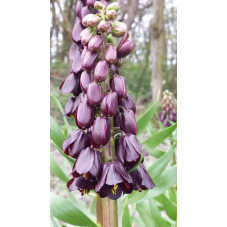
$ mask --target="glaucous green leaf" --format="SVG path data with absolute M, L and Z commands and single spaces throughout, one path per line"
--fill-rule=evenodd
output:
M 52 214 L 50 212 L 50 219 L 53 227 L 61 227 L 60 223 L 56 221 Z
M 135 221 L 136 225 L 140 227 L 148 227 L 146 226 L 145 225 L 142 220 L 141 218 L 134 218 L 134 223 Z
M 87 216 L 79 209 L 66 199 L 58 195 L 51 193 L 50 196 L 50 210 L 53 216 L 60 220 L 61 220 L 72 225 L 81 226 L 86 226 L 97 227 L 95 220 L 92 220 Z
M 159 98 L 159 92 L 157 98 L 157 99 L 155 103 L 141 116 L 137 119 L 137 123 L 138 131 L 137 136 L 139 136 L 144 130 L 151 119 L 152 118 L 155 111 L 156 106 Z
M 132 225 L 129 211 L 128 206 L 128 199 L 126 198 L 124 206 L 123 214 L 122 219 L 122 227 L 132 227 Z
M 96 216 L 96 199 L 97 199 L 95 196 L 94 198 L 91 205 L 90 209 L 90 213 L 95 216 Z
M 150 155 L 158 159 L 163 156 L 163 155 L 167 152 L 156 149 L 149 149 L 148 151 Z
M 69 179 L 62 170 L 54 158 L 51 152 L 50 153 L 50 169 L 51 173 L 52 173 L 56 176 L 61 180 L 66 183 L 70 180 Z
M 170 200 L 176 204 L 177 204 L 177 200 L 176 189 L 171 187 L 168 191 L 168 193 Z

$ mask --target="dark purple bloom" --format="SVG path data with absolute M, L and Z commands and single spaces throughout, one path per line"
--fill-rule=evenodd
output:
M 81 43 L 80 42 L 74 43 L 76 42 L 73 42 L 70 48 L 69 53 L 69 57 L 70 61 L 73 61 L 78 52 L 82 51 L 81 50 Z
M 72 171 L 72 173 L 71 173 L 73 176 L 75 178 L 81 175 L 87 180 L 90 174 L 96 178 L 100 178 L 102 173 L 102 169 L 103 167 L 102 165 L 101 154 L 99 151 L 95 150 L 90 147 L 85 148 L 87 149 L 82 150 L 75 163 L 74 164 Z
M 87 21 L 87 25 L 90 27 L 92 27 L 92 28 L 97 26 L 101 20 L 101 18 L 99 16 L 95 15 L 93 16 L 95 17 L 89 17 Z
M 134 44 L 129 40 L 127 40 L 121 44 L 120 48 L 118 48 L 117 53 L 117 57 L 119 58 L 123 58 L 130 54 L 133 50 L 134 48 Z
M 81 70 L 81 52 L 79 51 L 75 53 L 74 58 L 72 64 L 72 69 L 74 73 L 79 73 Z
M 137 135 L 137 132 L 138 130 L 134 114 L 132 110 L 124 110 L 120 117 L 120 129 L 122 130 L 126 133 L 131 133 L 129 134 Z
M 117 111 L 118 103 L 118 96 L 116 92 L 110 92 L 105 94 L 103 99 L 102 102 L 101 107 L 101 111 L 104 116 L 111 117 L 115 115 Z
M 94 35 L 96 36 L 93 36 L 90 40 L 88 44 L 88 49 L 91 51 L 98 51 L 101 47 L 103 43 L 103 37 L 99 35 Z
M 87 98 L 86 94 L 82 93 L 81 92 L 77 98 L 74 103 L 71 111 L 73 114 L 74 116 L 75 114 L 75 113 L 80 103 L 84 101 L 85 100 L 87 100 Z
M 94 2 L 95 4 L 96 0 L 87 0 L 86 4 L 87 4 L 88 7 L 94 7 Z
M 100 61 L 96 64 L 94 71 L 94 77 L 95 81 L 100 82 L 101 82 L 107 79 L 108 73 L 108 66 L 106 61 L 104 60 Z
M 106 13 L 106 19 L 109 20 L 115 20 L 115 19 L 117 15 L 116 11 L 112 9 L 113 10 L 108 10 Z
M 140 157 L 141 156 L 143 147 L 142 146 L 137 139 L 135 135 L 131 134 L 127 134 L 125 135 L 120 137 L 116 142 L 116 154 L 117 160 L 123 163 L 123 165 L 125 161 L 130 163 L 131 162 L 137 161 Z M 147 150 L 145 148 L 144 156 L 148 156 L 149 154 Z
M 98 116 L 94 122 L 92 129 L 92 139 L 96 145 L 105 146 L 108 142 L 110 139 L 111 132 L 110 131 L 110 120 L 107 118 L 100 116 Z
M 87 15 L 92 13 L 88 6 L 84 6 L 81 10 L 80 17 L 81 22 L 83 18 Z
M 88 85 L 87 92 L 87 97 L 90 104 L 90 105 L 95 106 L 100 104 L 102 98 L 102 94 L 100 85 L 94 81 L 95 82 L 93 82 Z
M 64 115 L 70 117 L 74 118 L 74 113 L 72 111 L 74 103 L 76 99 L 75 97 L 70 97 L 72 98 L 69 98 L 65 106 L 64 111 Z
M 77 42 L 81 40 L 80 35 L 81 32 L 83 31 L 84 27 L 81 22 L 80 18 L 78 17 L 77 17 L 75 22 L 71 36 L 74 42 Z
M 92 73 L 87 71 L 83 71 L 81 75 L 80 82 L 81 89 L 86 93 L 87 93 L 87 89 L 89 84 L 93 81 L 93 75 Z
M 170 125 L 169 121 L 167 120 L 169 119 L 165 119 L 163 122 L 163 124 L 165 127 L 169 127 Z
M 163 122 L 166 118 L 166 113 L 164 109 L 160 117 L 160 121 Z
M 123 36 L 127 30 L 127 25 L 121 22 L 115 21 L 112 23 L 111 32 L 111 33 L 114 37 L 119 38 Z
M 133 190 L 138 190 L 140 193 L 143 190 L 151 189 L 156 186 L 152 180 L 143 163 L 141 163 L 135 170 L 130 173 L 129 173 L 132 178 L 133 182 Z
M 83 102 L 79 104 L 78 108 L 75 115 L 75 122 L 78 127 L 82 129 L 89 128 L 93 124 L 95 116 L 95 108 L 91 106 L 87 100 L 84 100 Z
M 106 61 L 112 64 L 116 63 L 117 59 L 117 52 L 114 46 L 112 44 L 108 46 L 106 51 L 105 58 Z
M 63 142 L 62 147 L 62 151 L 67 155 L 69 155 L 74 158 L 77 158 L 82 150 L 90 146 L 91 146 L 91 132 L 90 130 L 84 131 L 80 129 L 74 130 L 76 131 L 71 132 L 67 139 Z
M 172 112 L 175 116 L 177 113 L 175 109 L 173 109 Z
M 114 65 L 118 68 L 122 67 L 124 64 L 124 58 L 118 58 L 116 63 Z
M 115 75 L 112 79 L 111 77 L 111 89 L 117 93 L 120 98 L 125 98 L 127 94 L 126 86 L 126 82 L 124 77 L 116 75 L 116 77 Z
M 82 63 L 84 58 L 89 52 L 91 51 L 89 51 L 87 46 L 82 46 L 83 48 L 81 55 L 81 61 Z
M 81 39 L 81 42 L 83 46 L 87 46 L 89 41 L 93 35 L 94 33 L 93 29 L 89 28 L 86 28 L 86 29 L 82 31 L 80 35 Z
M 80 17 L 80 14 L 82 9 L 84 5 L 84 1 L 80 0 L 78 0 L 76 6 L 76 13 L 77 17 Z
M 136 111 L 136 107 L 134 102 L 132 98 L 128 93 L 125 98 L 126 99 L 121 99 L 121 107 L 122 105 L 125 109 L 130 110 L 132 110 L 134 113 L 135 115 Z
M 113 64 L 109 67 L 112 71 L 113 69 L 113 72 L 117 73 L 119 76 L 119 69 Z
M 124 167 L 120 162 L 116 161 L 116 162 L 112 161 L 111 163 L 107 163 L 104 165 L 102 175 L 95 187 L 95 191 L 98 193 L 101 198 L 109 197 L 110 199 L 114 200 L 118 199 L 121 195 L 122 191 L 127 194 L 131 193 L 133 189 L 132 184 L 132 179 L 130 175 L 127 172 Z
M 101 21 L 98 25 L 98 29 L 100 32 L 104 32 L 108 31 L 108 30 L 110 27 L 110 23 L 106 21 Z
M 81 56 L 82 62 L 82 69 L 88 70 L 89 71 L 93 69 L 96 63 L 96 62 L 98 55 L 96 52 L 90 51 L 89 52 L 85 51 L 87 53 L 84 56 Z M 81 54 L 83 55 L 83 53 Z
M 175 116 L 171 113 L 169 116 L 169 120 L 174 121 L 172 122 L 176 122 L 176 120 Z
M 118 43 L 117 51 L 118 51 L 122 44 L 127 40 L 128 40 L 129 36 L 129 32 L 127 31 L 126 31 L 119 44 Z
M 120 127 L 120 113 L 119 109 L 118 109 L 113 119 L 114 123 L 114 127 Z

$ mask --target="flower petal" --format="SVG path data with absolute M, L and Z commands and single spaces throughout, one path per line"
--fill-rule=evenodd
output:
M 107 185 L 105 184 L 98 193 L 101 198 L 109 197 L 109 198 L 113 200 L 117 200 L 121 195 L 122 194 L 122 190 L 121 187 L 117 186 L 119 187 L 117 188 L 115 194 L 113 194 L 112 190 L 113 186 Z
M 143 175 L 142 186 L 144 186 L 146 187 L 147 190 L 148 188 L 151 189 L 156 186 L 152 180 L 145 167 L 143 163 L 140 164 Z M 144 191 L 144 187 L 143 188 Z
M 94 177 L 99 178 L 101 177 L 103 167 L 101 158 L 100 157 L 99 153 L 100 153 L 99 151 L 95 151 L 94 153 L 95 157 L 94 155 L 94 161 L 92 166 L 90 170 L 90 172 Z
M 106 184 L 109 185 L 116 185 L 124 181 L 124 179 L 119 172 L 119 171 L 116 170 L 113 163 L 111 163 L 106 179 Z
M 117 161 L 115 161 L 114 164 L 115 169 L 119 172 L 124 179 L 129 183 L 132 183 L 132 179 L 130 175 L 128 174 L 123 165 L 123 164 Z
M 123 136 L 119 138 L 116 142 L 116 156 L 118 161 L 124 163 L 125 157 L 125 153 L 126 145 L 125 136 Z

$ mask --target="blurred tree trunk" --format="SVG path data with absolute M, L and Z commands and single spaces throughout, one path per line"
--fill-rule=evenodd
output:
M 127 5 L 127 12 L 128 16 L 126 20 L 123 22 L 127 25 L 127 29 L 130 30 L 131 30 L 131 26 L 134 21 L 135 17 L 137 14 L 138 7 L 139 1 L 139 0 L 128 0 Z
M 164 0 L 154 0 L 153 3 L 153 8 L 154 16 L 151 21 L 151 30 L 152 34 L 151 47 L 152 72 L 152 101 L 156 101 L 157 97 L 158 91 L 162 92 L 162 81 L 163 65 L 166 65 L 166 44 L 164 28 L 164 20 L 163 16 L 164 4 Z
M 172 79 L 169 86 L 169 90 L 173 92 L 175 98 L 177 98 L 177 64 L 176 62 L 174 69 L 172 77 Z

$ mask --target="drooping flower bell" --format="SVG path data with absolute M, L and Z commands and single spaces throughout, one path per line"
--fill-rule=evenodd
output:
M 84 6 L 81 10 L 80 17 L 81 22 L 83 18 L 87 15 L 92 13 L 88 6 Z
M 127 40 L 121 44 L 117 51 L 117 57 L 119 58 L 123 58 L 127 56 L 132 52 L 134 48 L 134 44 L 129 40 Z
M 91 51 L 98 51 L 101 47 L 103 43 L 103 37 L 99 35 L 94 35 L 96 36 L 93 36 L 90 40 L 88 44 L 88 49 Z
M 117 52 L 114 46 L 112 44 L 108 46 L 106 52 L 105 56 L 105 60 L 111 64 L 115 64 L 117 60 Z
M 109 67 L 110 69 L 110 71 L 115 72 L 117 74 L 119 74 L 119 69 L 113 64 Z
M 107 79 L 108 73 L 108 66 L 106 61 L 104 60 L 100 61 L 99 61 L 95 67 L 94 72 L 94 77 L 95 81 L 100 82 L 101 82 Z
M 121 162 L 115 161 L 110 162 L 112 163 L 107 163 L 104 165 L 102 175 L 95 187 L 95 191 L 98 193 L 101 198 L 109 197 L 110 199 L 115 200 L 119 198 L 123 192 L 127 194 L 131 193 L 133 189 L 131 176 L 128 174 Z
M 74 103 L 76 100 L 76 98 L 74 97 L 70 97 L 72 98 L 69 98 L 65 106 L 64 111 L 64 115 L 70 117 L 74 118 L 74 114 L 72 110 L 73 108 Z
M 142 146 L 137 139 L 135 135 L 131 134 L 127 134 L 122 136 L 116 141 L 115 145 L 116 153 L 117 160 L 124 164 L 125 160 L 127 162 L 132 162 L 137 161 L 140 157 L 141 156 L 143 147 Z M 144 156 L 148 156 L 149 154 L 147 150 L 145 148 Z
M 109 92 L 105 94 L 103 100 L 102 99 L 101 110 L 102 114 L 107 117 L 112 117 L 116 114 L 118 105 L 118 96 L 116 92 Z
M 126 86 L 126 82 L 124 77 L 116 75 L 112 78 L 111 79 L 111 89 L 117 93 L 120 98 L 125 98 L 127 94 Z
M 82 31 L 80 35 L 81 39 L 81 42 L 83 46 L 87 46 L 89 41 L 93 35 L 94 33 L 93 29 L 91 28 L 86 28 L 86 29 Z
M 80 33 L 84 30 L 84 26 L 83 26 L 79 17 L 77 17 L 75 22 L 71 36 L 74 42 L 77 42 L 81 40 Z
M 81 75 L 80 82 L 81 90 L 82 88 L 83 92 L 87 93 L 87 89 L 89 84 L 94 80 L 93 75 L 91 72 L 87 71 L 83 71 Z
M 87 92 L 87 97 L 89 102 L 91 106 L 95 106 L 100 104 L 102 97 L 101 89 L 100 85 L 96 82 L 95 81 L 93 82 L 88 85 Z
M 87 0 L 86 3 L 88 7 L 94 7 L 94 5 L 96 1 L 97 0 Z
M 96 52 L 91 51 L 83 50 L 81 57 L 82 69 L 84 69 L 90 71 L 93 69 L 96 63 L 96 62 L 98 55 Z
M 132 110 L 134 113 L 135 115 L 136 111 L 136 107 L 134 102 L 132 98 L 128 93 L 124 99 L 121 99 L 121 107 L 122 105 L 125 109 L 130 110 Z
M 120 127 L 120 112 L 118 108 L 117 111 L 114 117 L 113 116 L 114 127 Z
M 80 42 L 74 43 L 76 42 L 73 42 L 70 48 L 69 53 L 69 57 L 70 61 L 73 61 L 77 55 L 79 51 L 80 53 L 81 50 L 81 43 Z
M 80 14 L 82 9 L 84 5 L 84 1 L 82 0 L 78 0 L 76 6 L 76 13 L 77 17 L 80 17 Z
M 120 129 L 124 131 L 125 133 L 129 133 L 135 135 L 137 135 L 137 132 L 138 130 L 134 114 L 135 113 L 131 110 L 123 110 L 123 111 L 120 117 Z

